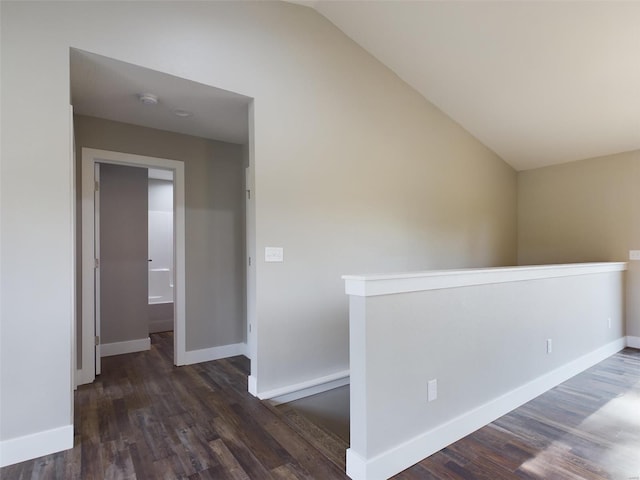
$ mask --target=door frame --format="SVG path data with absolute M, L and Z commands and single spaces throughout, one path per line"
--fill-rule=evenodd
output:
M 96 200 L 95 195 L 96 178 L 95 169 L 97 163 L 105 163 L 137 167 L 169 170 L 173 172 L 174 180 L 174 352 L 174 365 L 184 365 L 186 353 L 186 305 L 185 286 L 186 266 L 185 243 L 185 192 L 184 163 L 180 161 L 90 148 L 82 148 L 82 250 L 81 291 L 82 305 L 81 314 L 82 336 L 81 348 L 82 366 L 77 372 L 78 385 L 94 382 L 96 374 L 96 355 L 100 353 L 95 344 L 96 330 L 96 287 L 95 262 L 96 258 L 95 243 Z
M 92 255 L 94 259 L 97 259 L 94 264 L 93 276 L 94 282 L 93 288 L 94 294 L 94 305 L 93 309 L 94 315 L 94 336 L 100 340 L 95 342 L 94 362 L 95 366 L 95 376 L 101 374 L 101 331 L 101 275 L 97 274 L 99 270 L 99 259 L 101 259 L 100 238 L 101 204 L 101 196 L 98 194 L 100 182 L 101 162 L 92 162 L 92 167 L 94 171 L 94 182 L 95 188 L 92 196 L 94 201 L 94 208 L 93 206 L 94 217 L 92 222 L 94 235 L 93 240 L 94 249 Z M 84 226 L 84 217 L 82 223 Z M 84 306 L 84 297 L 82 303 Z M 82 344 L 84 346 L 84 338 Z

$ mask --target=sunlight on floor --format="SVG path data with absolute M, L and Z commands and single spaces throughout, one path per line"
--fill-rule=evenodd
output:
M 637 449 L 638 441 L 640 434 L 640 391 L 636 390 L 627 393 L 610 401 L 582 422 L 571 434 L 580 440 L 587 441 L 591 438 L 596 438 L 600 441 L 602 437 L 601 433 L 606 429 L 609 437 L 614 430 L 616 440 L 599 451 L 591 449 L 589 453 L 600 457 L 596 459 L 590 457 L 612 478 L 626 480 L 640 480 L 640 453 Z M 575 451 L 575 438 L 565 444 L 562 438 L 555 441 L 539 454 L 523 464 L 520 468 L 524 471 L 541 478 L 584 479 L 580 473 L 583 469 L 581 462 L 580 452 Z M 558 465 L 552 459 L 557 459 L 559 455 L 565 455 L 568 460 L 564 465 Z M 573 451 L 568 445 L 574 445 Z

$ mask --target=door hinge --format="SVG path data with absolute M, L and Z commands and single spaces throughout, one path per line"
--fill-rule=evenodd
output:
M 247 190 L 247 199 L 249 199 L 250 201 L 251 197 L 251 190 Z
M 97 192 L 99 191 L 99 187 L 100 185 L 99 181 L 95 181 L 95 191 Z
M 248 266 L 251 266 L 252 265 L 252 261 L 251 257 L 248 257 Z
M 100 338 L 99 336 L 95 336 L 95 346 L 101 345 L 100 344 Z
M 95 258 L 94 268 L 97 269 L 100 267 L 100 262 L 98 258 Z

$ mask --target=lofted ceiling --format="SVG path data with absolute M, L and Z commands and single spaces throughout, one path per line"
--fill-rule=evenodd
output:
M 640 1 L 404 1 L 291 0 L 315 9 L 430 101 L 518 170 L 640 149 Z
M 163 130 L 238 144 L 248 143 L 248 108 L 251 98 L 238 94 L 84 51 L 72 49 L 70 55 L 71 100 L 75 113 Z M 145 105 L 140 101 L 139 94 L 150 93 L 159 97 L 156 105 Z M 175 113 L 181 113 L 188 116 L 180 116 Z

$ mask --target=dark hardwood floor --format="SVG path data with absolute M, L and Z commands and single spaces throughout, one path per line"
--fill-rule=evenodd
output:
M 625 349 L 501 418 L 435 454 L 397 476 L 403 479 L 535 479 L 640 480 L 640 350 Z
M 76 393 L 75 422 L 75 445 L 73 449 L 0 469 L 2 479 L 275 479 L 344 479 L 344 440 L 289 409 L 278 409 L 247 394 L 248 361 L 242 357 L 177 368 L 172 366 L 172 338 L 170 334 L 153 334 L 151 351 L 103 359 L 103 373 L 94 384 L 80 387 Z M 398 479 L 640 479 L 640 351 L 627 349 L 394 477 Z
M 342 479 L 347 478 L 343 472 L 310 444 L 290 429 L 272 408 L 247 393 L 248 360 L 241 357 L 176 368 L 172 364 L 172 334 L 151 334 L 152 346 L 151 351 L 103 358 L 102 373 L 95 382 L 78 388 L 75 401 L 75 440 L 73 449 L 3 468 L 0 472 L 1 479 L 81 479 L 85 480 L 120 479 Z

